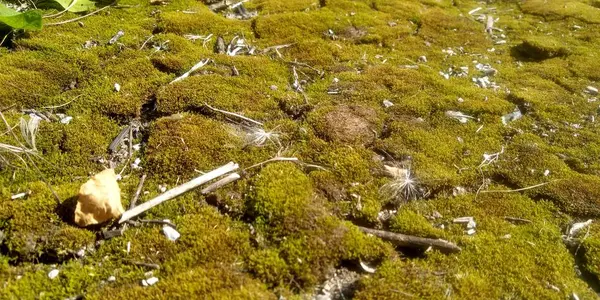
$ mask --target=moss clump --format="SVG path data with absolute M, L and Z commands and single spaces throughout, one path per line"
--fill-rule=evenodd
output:
M 233 130 L 220 123 L 201 116 L 187 114 L 183 114 L 172 118 L 166 117 L 157 121 L 150 130 L 150 136 L 147 151 L 148 163 L 154 173 L 159 174 L 169 174 L 171 178 L 178 176 L 189 176 L 196 170 L 210 170 L 233 159 L 243 144 L 241 139 L 235 135 Z
M 571 51 L 559 40 L 549 38 L 545 36 L 546 37 L 530 37 L 524 40 L 515 50 L 524 58 L 535 60 L 542 60 L 557 57 L 563 57 L 569 55 Z
M 330 141 L 352 144 L 359 144 L 363 145 L 372 143 L 376 137 L 378 131 L 380 131 L 376 123 L 378 120 L 376 111 L 368 107 L 356 106 L 340 106 L 336 107 L 330 107 L 324 111 L 319 111 L 314 113 L 322 115 L 322 119 L 318 119 L 314 121 L 314 126 L 318 134 Z
M 309 178 L 290 163 L 266 166 L 258 176 L 255 183 L 256 189 L 250 197 L 249 209 L 258 233 L 273 242 L 263 245 L 269 248 L 257 252 L 250 257 L 250 264 L 254 273 L 273 285 L 289 284 L 290 278 L 302 286 L 311 286 L 323 278 L 342 259 L 355 260 L 360 258 L 375 259 L 391 252 L 377 239 L 367 238 L 351 226 L 346 225 L 338 219 L 327 215 L 324 206 L 312 197 L 313 193 Z

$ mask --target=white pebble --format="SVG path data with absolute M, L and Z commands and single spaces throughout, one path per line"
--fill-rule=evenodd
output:
M 586 88 L 586 92 L 593 95 L 597 95 L 599 91 L 598 90 L 598 89 L 592 86 L 587 86 Z
M 48 277 L 51 279 L 52 279 L 56 278 L 59 274 L 59 270 L 58 269 L 54 269 L 52 270 L 48 273 Z
M 111 276 L 106 280 L 109 282 L 115 282 L 116 281 L 116 277 L 115 276 Z
M 151 286 L 155 284 L 159 281 L 159 279 L 155 277 L 153 277 L 143 280 L 142 281 L 142 285 L 146 287 L 149 286 Z
M 392 102 L 386 99 L 384 101 L 383 99 L 383 104 L 385 108 L 388 108 L 394 105 Z
M 116 92 L 120 92 L 121 86 L 120 84 L 116 83 L 114 85 L 114 89 Z
M 169 225 L 164 225 L 162 229 L 165 236 L 171 241 L 175 241 L 180 237 L 180 233 Z

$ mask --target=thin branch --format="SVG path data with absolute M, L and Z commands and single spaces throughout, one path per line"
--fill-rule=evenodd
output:
M 3 38 L 0 42 L 0 46 L 2 46 L 9 35 L 13 33 L 14 29 L 11 29 Z
M 275 157 L 262 162 L 261 162 L 246 168 L 245 167 L 244 171 L 257 167 L 258 167 L 271 162 L 284 161 L 299 162 L 299 159 L 295 157 Z
M 112 6 L 114 3 L 110 5 L 108 5 L 106 6 L 87 14 L 79 17 L 63 21 L 54 23 L 44 24 L 46 26 L 54 26 L 61 25 L 73 22 L 78 21 L 85 18 L 96 14 Z
M 239 114 L 230 112 L 223 110 L 215 108 L 206 103 L 205 102 L 205 106 L 210 109 L 214 111 L 239 118 L 257 125 L 262 126 L 263 126 L 263 123 L 256 121 L 252 119 Z
M 493 192 L 500 193 L 507 193 L 518 192 L 527 190 L 543 186 L 554 182 L 558 181 L 560 180 L 553 180 L 551 181 L 542 183 L 526 187 L 518 189 L 510 190 L 485 190 L 480 192 L 483 193 L 495 193 Z
M 147 38 L 139 49 L 140 50 L 144 49 L 144 48 L 148 42 L 152 39 L 153 39 L 154 35 L 151 35 L 148 39 Z
M 212 61 L 210 60 L 212 59 L 203 59 L 192 67 L 191 69 L 180 76 L 176 78 L 168 84 L 172 84 L 182 80 L 186 78 L 192 73 L 197 70 L 203 67 Z
M 69 6 L 64 9 L 64 10 L 54 14 L 48 15 L 43 16 L 42 18 L 52 18 L 60 16 L 67 12 L 70 9 L 76 4 L 78 0 L 72 0 Z
M 239 168 L 238 164 L 231 162 L 212 171 L 195 178 L 164 193 L 144 203 L 124 212 L 118 223 L 122 223 L 166 201 L 177 197 L 182 194 L 187 192 L 207 182 L 222 176 Z
M 240 179 L 240 175 L 237 173 L 233 173 L 211 184 L 207 187 L 202 190 L 201 193 L 204 194 L 208 194 L 216 190 L 221 187 L 222 187 L 239 179 Z
M 455 244 L 441 239 L 437 239 L 425 238 L 414 236 L 372 229 L 358 226 L 358 228 L 364 232 L 376 236 L 392 243 L 399 246 L 416 247 L 432 247 L 437 249 L 443 252 L 451 253 L 460 252 L 461 248 Z
M 43 109 L 55 109 L 63 107 L 71 103 L 83 95 L 80 94 L 69 101 L 65 103 L 58 105 L 54 106 L 50 106 L 40 107 Z
M 138 185 L 135 193 L 130 203 L 129 208 L 130 209 L 134 208 L 140 196 L 147 176 L 146 174 L 143 174 Z

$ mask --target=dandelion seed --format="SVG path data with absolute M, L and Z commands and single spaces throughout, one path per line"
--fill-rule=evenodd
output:
M 417 179 L 412 174 L 410 168 L 405 168 L 407 169 L 397 167 L 384 165 L 385 168 L 388 175 L 392 177 L 392 180 L 381 187 L 380 192 L 385 196 L 391 199 L 394 199 L 400 202 L 414 200 L 420 196 L 420 192 Z
M 36 136 L 39 126 L 40 122 L 42 119 L 38 116 L 32 113 L 28 121 L 22 118 L 20 120 L 20 127 L 22 136 L 30 147 L 34 150 L 36 150 Z
M 266 131 L 262 128 L 255 127 L 251 127 L 247 136 L 247 144 L 258 146 L 264 146 L 267 141 L 269 141 L 274 144 L 281 146 L 279 139 L 280 134 L 274 130 L 277 128 L 270 131 Z

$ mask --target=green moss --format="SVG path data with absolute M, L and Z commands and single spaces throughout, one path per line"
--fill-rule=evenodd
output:
M 570 53 L 569 49 L 565 47 L 562 41 L 556 39 L 548 38 L 547 36 L 541 37 L 533 36 L 527 38 L 519 45 L 517 49 L 523 57 L 532 59 L 541 60 L 556 57 L 560 57 L 569 55 Z
M 243 4 L 259 16 L 249 20 L 233 20 L 206 7 L 215 1 L 176 0 L 160 6 L 136 0 L 123 0 L 118 4 L 81 20 L 18 35 L 0 51 L 0 106 L 10 125 L 18 124 L 23 109 L 69 104 L 48 110 L 73 116 L 72 123 L 42 122 L 37 137 L 36 164 L 64 202 L 59 206 L 34 168 L 14 169 L 0 159 L 0 230 L 6 235 L 0 246 L 0 299 L 63 299 L 80 295 L 89 299 L 160 298 L 305 298 L 337 268 L 364 262 L 378 269 L 375 275 L 362 274 L 356 298 L 441 298 L 448 294 L 455 298 L 567 298 L 573 293 L 585 299 L 595 296 L 573 270 L 575 262 L 597 278 L 597 233 L 593 226 L 576 261 L 561 242 L 561 231 L 573 218 L 598 216 L 597 190 L 600 167 L 600 138 L 595 123 L 597 100 L 582 91 L 589 85 L 597 86 L 599 27 L 596 1 L 495 1 L 496 38 L 484 32 L 484 25 L 466 13 L 482 4 L 472 1 L 421 0 L 401 1 L 362 0 L 292 1 L 256 0 Z M 141 143 L 141 170 L 130 170 L 120 161 L 122 200 L 127 205 L 141 172 L 149 174 L 140 203 L 159 195 L 158 185 L 174 186 L 232 160 L 243 169 L 277 155 L 299 158 L 300 163 L 272 163 L 238 172 L 243 178 L 207 196 L 195 190 L 151 209 L 142 218 L 172 220 L 181 234 L 179 241 L 168 241 L 158 225 L 131 226 L 123 236 L 95 242 L 100 230 L 72 227 L 64 210 L 88 176 L 104 168 L 97 160 L 107 158 L 107 147 L 123 126 L 136 117 L 147 125 L 134 143 Z M 408 164 L 426 198 L 403 204 L 394 217 L 382 223 L 378 215 L 394 205 L 379 193 L 386 181 L 383 164 Z M 458 254 L 407 251 L 362 233 L 354 224 L 453 241 L 464 250 Z M 206 108 L 205 104 L 265 122 L 264 130 L 278 134 L 277 140 L 260 145 L 248 145 L 248 128 L 237 124 L 238 120 Z M 254 56 L 214 54 L 214 42 L 219 35 L 228 43 L 236 35 L 257 48 Z M 487 62 L 498 71 L 492 78 L 501 89 L 481 89 L 470 78 L 480 76 L 474 64 Z M 141 287 L 147 268 L 133 265 L 132 261 L 160 264 L 153 274 L 161 280 L 153 287 Z M 445 79 L 438 72 L 468 65 L 470 76 Z M 472 215 L 477 223 L 475 235 L 466 235 L 465 227 L 452 219 Z M 168 84 L 206 57 L 213 61 L 182 81 Z M 500 119 L 517 106 L 525 116 L 504 126 Z M 465 125 L 445 115 L 450 110 L 473 116 Z M 484 155 L 503 150 L 496 162 L 481 166 Z M 67 12 L 60 18 L 45 18 L 46 25 L 80 16 Z M 516 193 L 500 193 L 493 190 L 518 189 L 542 183 L 548 184 Z M 213 35 L 211 42 L 190 41 L 186 35 Z M 294 90 L 294 67 L 304 87 L 304 95 Z M 107 41 L 121 29 L 126 34 L 111 46 Z M 1 157 L 25 166 L 16 156 L 2 151 Z M 12 194 L 32 190 L 28 197 L 9 201 Z M 1 143 L 16 144 L 11 134 L 0 134 Z M 51 281 L 47 275 L 51 268 L 59 268 L 60 276 Z M 504 217 L 524 218 L 532 223 L 514 224 Z M 290 43 L 289 47 L 263 52 L 264 48 Z M 97 47 L 83 48 L 87 41 L 97 41 Z M 73 254 L 86 247 L 84 258 Z M 461 186 L 467 194 L 454 196 Z M 383 107 L 384 98 L 395 106 Z M 456 56 L 441 50 L 451 48 Z M 500 38 L 508 44 L 494 44 Z

